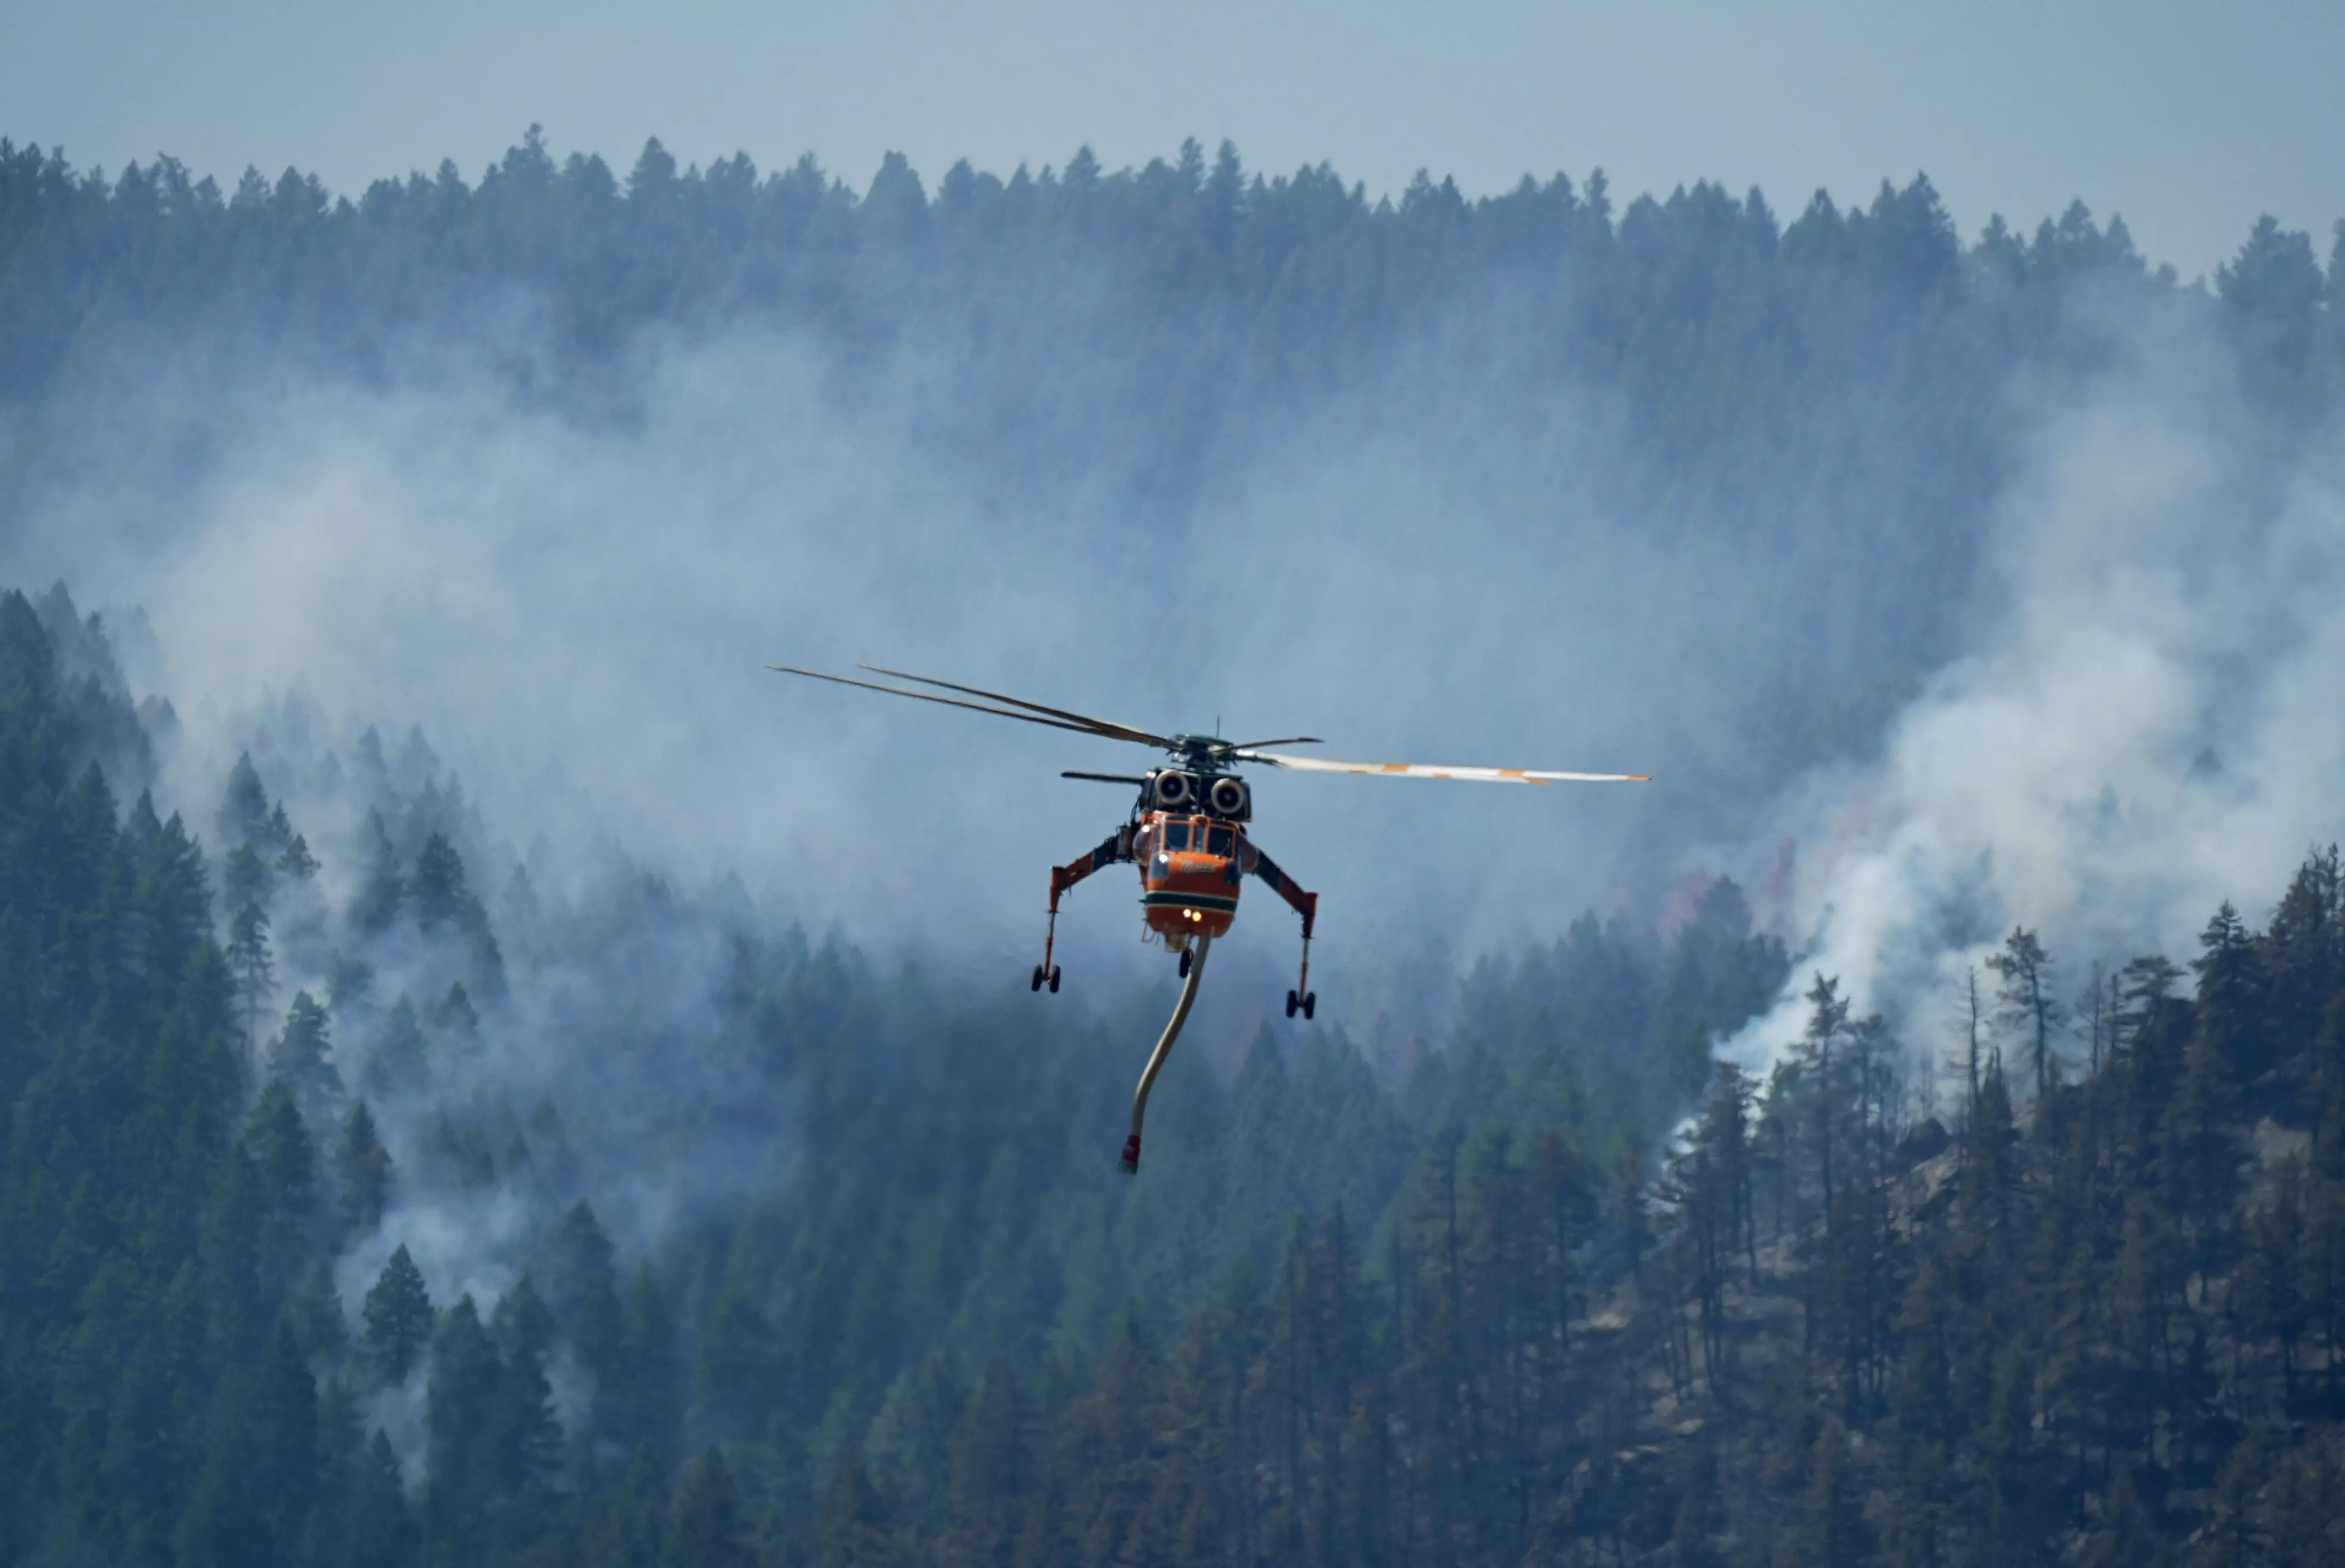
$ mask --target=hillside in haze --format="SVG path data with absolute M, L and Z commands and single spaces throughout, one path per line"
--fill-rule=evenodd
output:
M 1268 179 L 1193 147 L 1142 169 L 919 177 L 896 159 L 860 194 L 817 171 L 553 159 L 533 134 L 475 186 L 446 170 L 338 199 L 296 174 L 222 192 L 168 161 L 105 177 L 0 143 L 0 1564 L 2244 1563 L 2330 1563 L 2345 1433 L 2345 905 L 2338 868 L 2345 623 L 2345 255 L 2264 223 L 2208 288 L 2183 284 L 2079 207 L 2030 232 L 1959 237 L 1924 178 L 1790 217 L 1706 185 L 1615 208 L 1599 175 L 1469 203 L 1430 179 L 1376 205 L 1324 168 Z M 1274 1016 L 1292 928 L 1254 905 L 1157 1094 L 1145 1177 L 1113 1171 L 1130 1086 L 1171 994 L 1132 954 L 1121 889 L 1077 896 L 1067 996 L 1023 986 L 1043 865 L 1095 843 L 1101 801 L 1018 741 L 737 683 L 785 651 L 982 659 L 986 683 L 1132 719 L 1279 697 L 1425 761 L 1639 765 L 1663 781 L 1636 800 L 1386 784 L 1264 801 L 1264 838 L 1344 910 L 1315 1025 Z
M 1922 177 L 1842 207 L 1822 193 L 1784 209 L 1706 184 L 1617 204 L 1599 171 L 1469 203 L 1444 181 L 1375 204 L 1325 167 L 1265 177 L 1224 147 L 1112 172 L 1081 152 L 1061 170 L 920 175 L 892 158 L 859 195 L 808 162 L 762 173 L 743 158 L 683 170 L 654 141 L 622 177 L 594 156 L 553 157 L 533 134 L 472 186 L 449 167 L 338 197 L 293 170 L 222 188 L 167 159 L 103 175 L 24 144 L 0 155 L 0 513 L 18 533 L 19 581 L 69 580 L 99 602 L 127 581 L 161 614 L 139 562 L 229 531 L 207 521 L 223 491 L 251 510 L 251 475 L 334 460 L 352 422 L 393 445 L 351 477 L 524 558 L 563 539 L 665 581 L 698 553 L 755 577 L 770 597 L 755 651 L 870 648 L 874 600 L 958 633 L 934 658 L 961 665 L 989 639 L 998 676 L 1064 688 L 1071 662 L 1114 676 L 1086 712 L 1178 701 L 1159 648 L 1093 607 L 1146 602 L 1207 697 L 1175 727 L 1283 696 L 1318 734 L 1347 717 L 1358 744 L 1526 745 L 1668 776 L 1674 814 L 1606 823 L 1582 900 L 1661 868 L 1686 839 L 1748 832 L 1752 805 L 1815 764 L 1863 750 L 2007 594 L 1988 557 L 1998 508 L 2032 463 L 2048 415 L 2175 358 L 2237 389 L 2283 460 L 2320 430 L 2337 389 L 2339 267 L 2305 236 L 2261 226 L 2208 291 L 2179 282 L 2081 204 L 2028 231 L 1995 223 L 1966 242 Z M 1413 720 L 1447 688 L 1480 690 L 1494 727 L 1446 733 Z M 966 602 L 905 572 L 907 548 L 965 569 Z M 517 464 L 510 450 L 552 419 L 587 447 Z M 544 493 L 616 448 L 627 451 L 594 497 Z M 1573 719 L 1529 733 L 1503 720 L 1561 689 Z M 817 570 L 851 597 L 793 598 L 787 581 Z M 250 580 L 286 567 L 256 552 L 219 565 Z M 789 535 L 797 549 L 756 555 L 742 535 Z M 853 552 L 858 533 L 888 541 L 884 563 Z M 897 654 L 912 634 L 880 618 Z

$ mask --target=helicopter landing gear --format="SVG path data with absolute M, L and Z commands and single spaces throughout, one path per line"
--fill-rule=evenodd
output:
M 1065 866 L 1056 866 L 1051 869 L 1044 959 L 1032 970 L 1029 989 L 1039 993 L 1046 985 L 1052 995 L 1060 992 L 1061 971 L 1053 963 L 1056 918 L 1061 895 L 1079 882 L 1104 865 L 1130 859 L 1129 846 L 1131 828 L 1126 828 Z
M 1275 891 L 1302 916 L 1302 953 L 1298 986 L 1286 993 L 1286 1016 L 1291 1019 L 1298 1011 L 1308 1020 L 1315 1012 L 1315 995 L 1309 987 L 1309 951 L 1315 927 L 1318 895 L 1298 886 L 1272 859 L 1249 842 L 1244 844 L 1248 869 Z
M 1310 931 L 1310 916 L 1306 915 L 1303 941 L 1300 976 L 1297 988 L 1286 992 L 1285 1016 L 1292 1019 L 1299 1010 L 1306 1020 L 1313 1018 L 1315 1011 L 1315 993 L 1308 988 Z
M 1050 913 L 1044 960 L 1033 967 L 1030 986 L 1030 991 L 1040 992 L 1046 984 L 1052 994 L 1057 994 L 1060 987 L 1060 969 L 1052 962 L 1055 936 L 1056 902 L 1059 890 L 1054 878 L 1052 905 Z

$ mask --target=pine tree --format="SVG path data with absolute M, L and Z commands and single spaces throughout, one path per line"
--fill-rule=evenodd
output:
M 599 1499 L 600 1515 L 592 1531 L 587 1561 L 592 1568 L 658 1568 L 667 1535 L 668 1493 L 660 1465 L 647 1450 L 638 1449 L 619 1482 Z
M 502 1355 L 502 1363 L 485 1411 L 481 1440 L 482 1454 L 500 1497 L 507 1498 L 550 1486 L 558 1468 L 562 1432 L 554 1415 L 544 1366 L 552 1347 L 553 1323 L 526 1273 L 498 1303 L 489 1330 Z
M 274 890 L 273 866 L 263 859 L 250 842 L 239 844 L 224 859 L 222 866 L 222 897 L 229 908 L 241 908 L 249 905 L 266 907 Z
M 2297 421 L 2318 410 L 2324 402 L 2319 353 L 2322 310 L 2323 280 L 2309 234 L 2281 229 L 2269 214 L 2260 217 L 2236 258 L 2218 268 L 2216 281 L 2225 320 L 2240 359 L 2241 382 L 2266 414 Z
M 738 1492 L 718 1450 L 712 1447 L 691 1467 L 676 1497 L 673 1532 L 660 1559 L 661 1568 L 751 1568 L 756 1561 L 742 1513 Z
M 289 1085 L 312 1114 L 327 1113 L 344 1098 L 344 1087 L 334 1062 L 329 1015 L 306 990 L 296 993 L 280 1036 L 270 1052 L 269 1070 L 276 1078 Z
M 258 1045 L 260 1017 L 275 990 L 274 966 L 269 940 L 269 923 L 267 916 L 257 903 L 245 902 L 232 923 L 226 956 L 235 981 L 239 1013 L 248 1042 Z
M 289 1303 L 284 1320 L 292 1328 L 302 1353 L 314 1364 L 331 1366 L 339 1363 L 349 1343 L 349 1330 L 330 1267 L 321 1260 L 311 1269 L 308 1283 L 299 1296 Z
M 2345 984 L 2345 871 L 2336 845 L 2309 855 L 2276 908 L 2267 933 L 2258 943 L 2258 966 L 2265 979 L 2268 1024 L 2258 1057 L 2249 1067 L 2249 1078 L 2295 1055 L 2319 1036 L 2329 1002 Z
M 407 897 L 406 881 L 379 811 L 369 810 L 362 831 L 366 845 L 367 866 L 364 882 L 350 912 L 350 919 L 360 931 L 371 934 L 387 930 L 395 920 Z
M 2201 955 L 2193 964 L 2198 978 L 2197 1003 L 2199 1034 L 2212 1057 L 2209 1068 L 2221 1074 L 2228 1087 L 2253 1081 L 2267 1067 L 2271 1049 L 2263 1027 L 2263 986 L 2254 942 L 2234 907 L 2226 900 L 2200 935 Z
M 2219 1031 L 2201 1027 L 2193 1037 L 2184 1057 L 2182 1076 L 2166 1118 L 2162 1139 L 2165 1152 L 2165 1184 L 2175 1212 L 2184 1219 L 2192 1246 L 2195 1267 L 2204 1287 L 2225 1264 L 2231 1239 L 2241 1160 L 2238 1135 L 2233 1120 L 2238 1096 Z
M 2062 1015 L 2052 988 L 2052 959 L 2035 934 L 2016 926 L 2001 948 L 1985 961 L 1999 978 L 1998 1015 L 2005 1026 L 2015 1034 L 2026 1048 L 2039 1098 L 2048 1091 L 2056 1062 L 2051 1043 Z
M 554 1239 L 556 1264 L 553 1278 L 552 1304 L 558 1320 L 574 1327 L 591 1299 L 615 1290 L 614 1266 L 615 1248 L 587 1201 L 581 1199 L 566 1213 Z
M 2018 1138 L 2007 1083 L 1999 1054 L 1991 1052 L 1966 1142 L 1964 1174 L 1958 1195 L 1957 1221 L 1966 1234 L 1988 1249 L 1999 1265 L 2007 1265 L 2017 1250 L 2022 1196 L 2020 1173 L 2016 1164 Z
M 385 1097 L 413 1092 L 424 1086 L 429 1074 L 426 1039 L 416 1009 L 408 996 L 402 993 L 389 1009 L 367 1058 L 362 1078 L 369 1093 Z
M 365 1341 L 380 1376 L 393 1385 L 403 1382 L 435 1331 L 436 1317 L 422 1277 L 403 1244 L 393 1252 L 364 1302 Z
M 780 1392 L 784 1351 L 766 1310 L 744 1285 L 727 1287 L 707 1315 L 698 1360 L 693 1423 L 695 1430 L 730 1435 L 753 1433 Z
M 418 855 L 411 886 L 418 923 L 427 933 L 447 924 L 466 925 L 472 903 L 460 856 L 445 836 L 435 832 L 427 838 Z
M 249 751 L 241 753 L 230 774 L 223 803 L 217 819 L 220 843 L 236 846 L 256 839 L 267 840 L 271 806 Z
M 818 1562 L 822 1568 L 909 1568 L 909 1556 L 895 1528 L 892 1500 L 873 1480 L 861 1454 L 850 1452 L 839 1468 L 825 1504 L 820 1529 Z
M 2271 1344 L 2281 1377 L 2280 1415 L 2294 1407 L 2297 1391 L 2298 1347 L 2310 1320 L 2301 1285 L 2306 1275 L 2303 1242 L 2307 1221 L 2305 1169 L 2300 1158 L 2283 1159 L 2275 1174 L 2269 1200 L 2253 1212 L 2238 1287 L 2246 1331 Z
M 264 1285 L 273 1290 L 290 1283 L 319 1232 L 320 1213 L 320 1171 L 317 1148 L 292 1094 L 283 1079 L 271 1079 L 255 1108 L 244 1138 L 257 1182 L 259 1203 L 259 1264 Z
M 273 865 L 277 872 L 298 882 L 305 882 L 315 876 L 320 868 L 320 864 L 310 850 L 303 835 L 293 834 Z
M 279 1325 L 260 1367 L 255 1396 L 255 1468 L 249 1482 L 260 1503 L 264 1526 L 283 1559 L 291 1559 L 302 1540 L 320 1486 L 320 1429 L 317 1388 L 299 1343 L 289 1325 Z
M 393 1184 L 393 1161 L 381 1142 L 367 1102 L 362 1098 L 356 1103 L 345 1123 L 343 1137 L 335 1155 L 335 1168 L 340 1189 L 340 1211 L 346 1231 L 362 1235 L 381 1224 Z
M 207 1349 L 220 1361 L 237 1359 L 255 1347 L 267 1324 L 261 1290 L 261 1237 L 263 1207 L 259 1180 L 252 1159 L 240 1139 L 218 1162 L 213 1172 L 198 1236 L 198 1258 Z
M 649 1452 L 665 1472 L 675 1454 L 678 1435 L 681 1382 L 675 1338 L 665 1299 L 648 1267 L 640 1267 L 627 1294 L 623 1374 L 604 1380 L 597 1391 L 597 1408 L 604 1434 L 629 1449 Z
M 434 1023 L 464 1043 L 478 1036 L 479 1019 L 465 986 L 459 981 L 452 984 L 434 1013 Z
M 106 1424 L 106 1448 L 98 1467 L 102 1485 L 121 1505 L 117 1528 L 103 1543 L 127 1559 L 155 1559 L 168 1552 L 170 1529 L 185 1502 L 186 1472 L 192 1457 L 186 1452 L 178 1405 L 187 1395 L 159 1335 L 150 1330 L 142 1336 L 117 1379 Z M 37 1431 L 30 1411 L 10 1411 L 0 1401 L 0 1418 L 18 1421 L 14 1454 L 0 1446 L 0 1457 L 18 1461 L 19 1486 L 30 1482 L 31 1446 Z M 10 1543 L 14 1532 L 0 1524 L 0 1547 Z
M 396 1457 L 384 1432 L 379 1428 L 366 1445 L 355 1468 L 346 1504 L 336 1568 L 408 1568 L 417 1561 L 421 1539 Z
M 426 1548 L 430 1555 L 465 1558 L 478 1553 L 487 1545 L 489 1514 L 499 1476 L 488 1442 L 490 1416 L 503 1367 L 468 1293 L 444 1315 L 432 1339 L 426 1397 L 426 1463 L 430 1482 L 424 1509 Z
M 1815 1102 L 1815 1137 L 1822 1208 L 1828 1215 L 1836 1199 L 1833 1158 L 1834 1146 L 1840 1139 L 1839 1076 L 1835 1070 L 1832 1047 L 1846 1033 L 1850 1003 L 1839 994 L 1837 978 L 1818 973 L 1805 998 L 1811 1005 L 1810 1018 L 1800 1048 L 1800 1064 Z

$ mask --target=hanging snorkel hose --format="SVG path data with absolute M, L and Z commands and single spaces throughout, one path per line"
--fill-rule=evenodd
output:
M 1120 1162 L 1123 1174 L 1136 1175 L 1139 1166 L 1143 1119 L 1152 1086 L 1188 1017 L 1199 987 L 1212 940 L 1211 936 L 1201 935 L 1193 940 L 1193 960 L 1189 966 L 1178 1003 L 1139 1080 L 1134 1098 L 1130 1131 Z

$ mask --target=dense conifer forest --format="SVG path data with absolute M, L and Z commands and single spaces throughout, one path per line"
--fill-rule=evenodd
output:
M 1906 1037 L 1714 878 L 1662 924 L 1591 914 L 1475 965 L 1441 1032 L 1376 1055 L 1339 1029 L 1264 1027 L 1233 1073 L 1168 1076 L 1152 1116 L 1150 1177 L 1117 1179 L 1112 1137 L 1154 1001 L 1038 1016 L 1020 988 L 968 1002 L 919 963 L 784 928 L 640 865 L 553 868 L 511 849 L 527 824 L 484 821 L 421 733 L 341 735 L 293 701 L 243 723 L 244 754 L 193 797 L 158 800 L 182 718 L 127 681 L 106 621 L 38 583 L 0 602 L 0 1564 L 2323 1564 L 2345 1549 L 2345 886 L 2335 849 L 2311 846 L 2295 879 L 2209 911 L 2196 952 L 2096 956 L 2015 927 L 1928 1038 Z M 168 160 L 107 177 L 0 142 L 0 517 L 112 460 L 69 421 L 136 355 L 190 375 L 254 354 L 382 379 L 432 374 L 421 339 L 472 324 L 518 396 L 568 420 L 627 420 L 629 358 L 646 333 L 757 323 L 819 339 L 839 398 L 906 342 L 950 352 L 955 378 L 915 421 L 1020 475 L 1104 430 L 1142 453 L 1119 504 L 1157 525 L 1210 497 L 1214 464 L 1299 399 L 1455 358 L 1527 394 L 1605 387 L 1625 450 L 1618 503 L 1685 533 L 1758 531 L 1803 566 L 1811 628 L 1771 671 L 1761 784 L 1864 742 L 1960 635 L 1987 516 L 2022 438 L 2011 388 L 2050 396 L 2108 371 L 2147 322 L 2217 343 L 2279 466 L 2320 449 L 2345 373 L 2345 257 L 2265 222 L 2208 288 L 2181 283 L 2086 211 L 1964 244 L 1923 178 L 1844 211 L 1820 196 L 1792 221 L 1707 185 L 1614 210 L 1599 175 L 1469 202 L 1445 182 L 1376 203 L 1323 167 L 1268 180 L 1195 147 L 1140 170 L 949 171 L 932 194 L 896 158 L 860 196 L 815 168 L 679 170 L 655 142 L 624 181 L 592 157 L 555 163 L 533 134 L 475 186 L 447 169 L 339 200 L 297 173 L 222 192 Z M 1759 1076 L 1717 1050 L 1792 985 L 1806 993 L 1805 1030 Z M 1051 367 L 1078 358 L 1103 378 L 1070 392 Z

